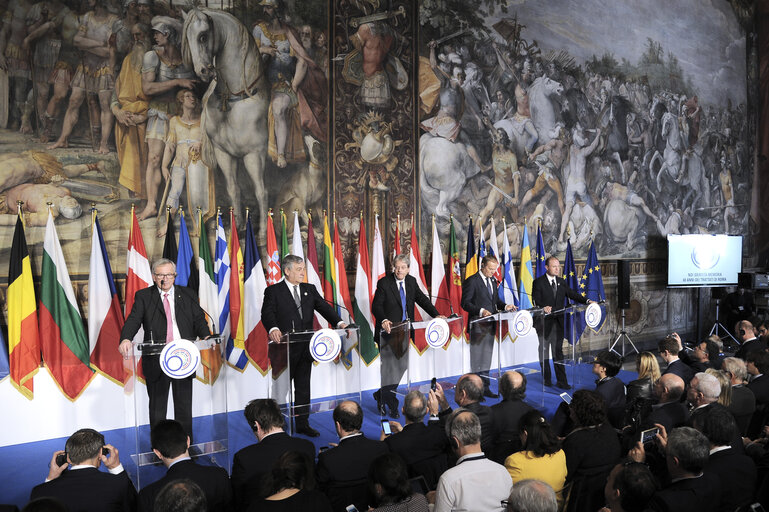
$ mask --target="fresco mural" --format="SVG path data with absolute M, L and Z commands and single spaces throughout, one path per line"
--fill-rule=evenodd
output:
M 488 234 L 489 217 L 507 218 L 510 241 L 519 241 L 524 220 L 534 234 L 540 220 L 547 249 L 562 254 L 568 233 L 577 258 L 586 252 L 591 236 L 597 238 L 600 257 L 664 257 L 664 236 L 674 233 L 752 233 L 749 218 L 755 131 L 748 124 L 745 33 L 728 2 L 688 0 L 674 4 L 660 0 L 642 4 L 591 0 L 575 5 L 567 1 L 541 2 L 525 0 L 502 2 L 486 1 L 472 7 L 459 2 L 427 0 L 420 3 L 419 24 L 420 197 L 423 244 L 430 238 L 430 215 L 435 214 L 445 234 L 451 212 L 457 225 L 480 216 Z

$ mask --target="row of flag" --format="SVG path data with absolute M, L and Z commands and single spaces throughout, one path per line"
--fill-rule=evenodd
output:
M 349 363 L 351 351 L 356 348 L 366 365 L 377 357 L 371 308 L 378 281 L 386 274 L 383 239 L 379 226 L 379 216 L 375 216 L 372 252 L 369 256 L 365 225 L 361 215 L 353 297 L 350 296 L 338 226 L 334 215 L 332 238 L 328 215 L 324 218 L 322 268 L 316 246 L 312 216 L 308 214 L 306 254 L 303 247 L 298 212 L 294 212 L 292 241 L 289 246 L 286 215 L 280 211 L 281 243 L 279 248 L 272 212 L 268 213 L 265 263 L 261 259 L 248 209 L 243 248 L 239 239 L 235 216 L 231 209 L 229 241 L 220 210 L 217 214 L 213 258 L 203 226 L 196 258 L 183 214 L 180 210 L 179 246 L 169 214 L 162 256 L 177 263 L 176 284 L 197 290 L 201 307 L 205 311 L 211 332 L 220 334 L 224 342 L 222 353 L 214 348 L 202 351 L 202 363 L 197 376 L 203 383 L 214 383 L 224 362 L 242 372 L 250 362 L 264 376 L 271 369 L 275 377 L 285 368 L 285 358 L 270 354 L 267 333 L 260 318 L 265 287 L 281 280 L 281 260 L 288 253 L 306 259 L 306 280 L 317 288 L 319 294 L 335 306 L 342 320 L 360 326 L 358 347 L 347 347 L 342 362 Z M 30 400 L 33 396 L 33 378 L 42 359 L 63 394 L 74 402 L 98 372 L 119 385 L 129 384 L 134 365 L 132 360 L 123 360 L 117 349 L 124 320 L 131 311 L 135 292 L 153 284 L 149 260 L 133 207 L 126 259 L 125 308 L 121 308 L 97 214 L 94 209 L 88 290 L 89 312 L 87 325 L 82 320 L 51 214 L 46 227 L 41 275 L 41 297 L 36 301 L 22 217 L 18 217 L 11 251 L 8 294 L 8 351 L 0 350 L 0 378 L 9 373 L 13 385 Z M 493 218 L 487 245 L 480 222 L 477 239 L 471 220 L 468 227 L 465 277 L 477 272 L 480 260 L 487 252 L 496 255 L 500 261 L 497 275 L 500 299 L 524 309 L 532 307 L 530 299 L 533 279 L 544 273 L 546 253 L 539 228 L 534 272 L 526 225 L 522 239 L 520 272 L 516 275 L 505 224 L 501 251 L 499 247 Z M 411 230 L 409 253 L 411 274 L 442 315 L 467 314 L 461 308 L 461 274 L 459 253 L 453 219 L 450 223 L 447 264 L 445 264 L 434 219 L 432 224 L 431 281 L 428 289 L 415 229 Z M 591 247 L 583 276 L 577 276 L 570 242 L 566 250 L 565 275 L 569 286 L 596 301 L 604 299 L 603 285 L 594 243 Z M 465 321 L 451 323 L 453 340 L 464 337 Z M 417 331 L 413 344 L 421 354 L 428 347 L 422 331 Z M 585 327 L 580 317 L 567 319 L 575 323 L 578 341 Z M 400 222 L 398 218 L 393 254 L 400 252 Z M 326 327 L 328 322 L 316 313 L 314 328 Z M 429 316 L 417 305 L 417 322 Z M 141 329 L 134 341 L 143 341 Z M 142 379 L 140 360 L 136 369 Z

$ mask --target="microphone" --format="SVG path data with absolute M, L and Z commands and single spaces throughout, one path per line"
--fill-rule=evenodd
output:
M 318 294 L 319 297 L 323 300 L 329 304 L 334 307 L 338 307 L 342 309 L 347 312 L 351 320 L 355 319 L 354 318 L 354 315 L 345 306 L 340 304 L 336 304 L 333 302 L 323 297 Z M 347 325 L 347 328 L 356 328 L 359 326 L 353 322 L 355 321 L 352 321 L 351 323 Z
M 434 296 L 430 295 L 430 299 L 432 303 L 433 299 L 447 301 L 451 312 L 449 318 L 458 318 L 459 316 L 453 309 L 453 305 L 450 299 L 445 298 L 445 297 L 438 296 L 432 297 Z

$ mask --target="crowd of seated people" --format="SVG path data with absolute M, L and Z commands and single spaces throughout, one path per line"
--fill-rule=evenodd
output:
M 769 510 L 769 347 L 749 320 L 738 323 L 739 355 L 725 357 L 715 338 L 688 345 L 675 333 L 659 341 L 656 354 L 644 351 L 636 356 L 637 379 L 625 383 L 617 376 L 624 361 L 610 350 L 596 354 L 592 370 L 597 378 L 595 388 L 575 390 L 570 404 L 562 404 L 551 419 L 526 402 L 527 376 L 514 370 L 504 373 L 498 382 L 502 400 L 492 406 L 483 405 L 483 381 L 474 373 L 460 377 L 454 390 L 455 409 L 451 407 L 440 383 L 426 394 L 414 389 L 403 400 L 404 425 L 390 420 L 392 433 L 373 440 L 362 433 L 363 409 L 355 401 L 341 401 L 332 414 L 338 442 L 317 454 L 313 443 L 286 433 L 280 407 L 273 399 L 257 399 L 249 403 L 243 413 L 258 442 L 235 453 L 232 473 L 191 460 L 188 437 L 179 423 L 167 419 L 155 425 L 150 433 L 153 451 L 167 468 L 166 475 L 137 492 L 119 461 L 118 450 L 96 431 L 84 428 L 67 439 L 66 450 L 53 453 L 47 480 L 34 488 L 25 511 L 119 511 L 295 511 L 341 512 L 354 509 L 388 512 L 466 511 L 619 512 L 751 511 L 757 502 Z

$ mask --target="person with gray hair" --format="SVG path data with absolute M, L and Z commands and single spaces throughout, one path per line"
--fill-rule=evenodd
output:
M 687 401 L 695 409 L 706 406 L 717 401 L 721 393 L 721 384 L 715 376 L 702 372 L 695 374 L 690 382 L 690 386 L 687 392 Z
M 372 304 L 372 312 L 376 326 L 374 335 L 380 349 L 381 371 L 381 388 L 374 395 L 380 414 L 385 416 L 389 407 L 389 417 L 398 418 L 398 401 L 394 392 L 408 367 L 409 338 L 412 330 L 405 322 L 415 322 L 415 304 L 419 306 L 430 316 L 443 318 L 427 296 L 419 287 L 416 279 L 409 274 L 410 262 L 409 255 L 399 254 L 393 258 L 392 272 L 378 281 Z
M 508 499 L 506 512 L 558 512 L 558 505 L 555 493 L 550 485 L 542 481 L 531 479 L 526 479 L 515 484 Z
M 751 419 L 756 409 L 756 399 L 754 393 L 744 384 L 747 380 L 747 370 L 745 361 L 735 357 L 729 357 L 724 359 L 722 369 L 730 379 L 732 388 L 732 399 L 728 407 L 729 410 L 733 415 L 737 424 L 737 428 L 741 435 L 746 435 Z
M 445 428 L 454 452 L 458 458 L 456 465 L 443 473 L 440 477 L 436 491 L 428 493 L 428 501 L 435 503 L 434 512 L 447 512 L 455 510 L 503 512 L 505 508 L 504 501 L 508 498 L 513 487 L 513 483 L 509 473 L 503 466 L 486 458 L 481 450 L 481 425 L 479 419 L 473 412 L 460 408 L 452 413 L 446 422 Z
M 157 496 L 154 503 L 154 510 L 157 512 L 208 512 L 208 507 L 206 497 L 199 485 L 189 479 L 179 479 L 170 482 L 164 486 Z
M 122 329 L 119 350 L 127 359 L 133 351 L 132 341 L 140 328 L 144 329 L 144 343 L 166 343 L 173 340 L 186 340 L 205 339 L 212 336 L 204 312 L 199 304 L 198 297 L 192 289 L 182 286 L 174 286 L 176 274 L 176 266 L 171 260 L 161 258 L 155 261 L 152 266 L 154 286 L 137 291 L 134 297 L 134 303 Z M 145 353 L 142 359 L 142 368 L 146 381 L 149 398 L 149 415 L 151 427 L 166 418 L 169 386 L 172 388 L 174 401 L 174 418 L 181 423 L 192 440 L 192 384 L 195 374 L 183 379 L 170 378 L 161 370 L 158 351 L 153 354 Z

